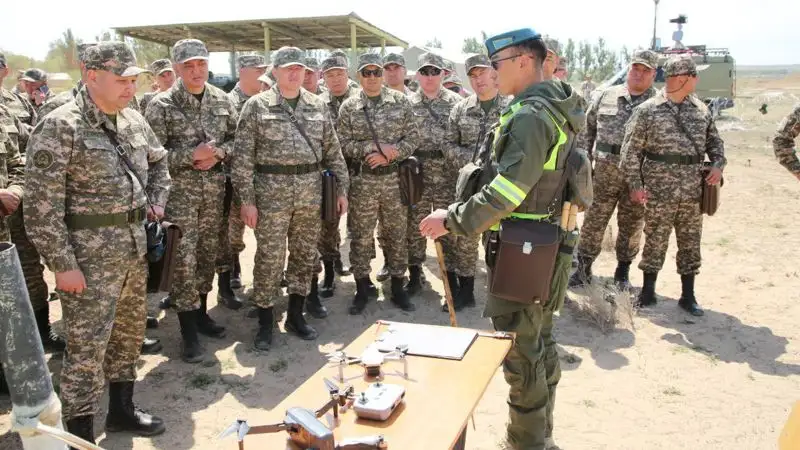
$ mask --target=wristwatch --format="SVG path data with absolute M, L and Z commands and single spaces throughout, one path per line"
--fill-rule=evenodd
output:
M 450 231 L 447 226 L 448 222 L 446 215 L 443 221 L 443 227 L 448 231 Z

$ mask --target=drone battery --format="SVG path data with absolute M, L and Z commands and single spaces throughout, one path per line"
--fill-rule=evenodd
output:
M 397 385 L 380 383 L 373 383 L 363 392 L 357 397 L 353 404 L 353 409 L 359 418 L 372 420 L 383 421 L 387 420 L 398 406 L 403 400 L 405 393 L 405 387 Z

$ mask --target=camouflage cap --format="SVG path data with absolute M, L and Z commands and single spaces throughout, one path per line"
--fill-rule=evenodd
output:
M 664 67 L 665 77 L 671 77 L 685 75 L 696 75 L 697 69 L 695 62 L 690 55 L 677 55 L 669 58 Z
M 320 70 L 320 66 L 319 62 L 316 58 L 312 57 L 306 57 L 304 61 L 305 61 L 306 69 L 312 71 L 316 71 Z
M 0 53 L 0 68 L 6 68 L 7 66 L 7 61 L 5 55 L 2 53 Z
M 150 70 L 153 74 L 158 75 L 166 71 L 173 71 L 172 64 L 169 59 L 158 59 L 160 60 L 153 61 L 150 65 Z
M 465 60 L 465 69 L 468 76 L 470 72 L 473 68 L 480 67 L 491 67 L 491 62 L 488 56 L 480 54 L 471 56 Z
M 348 58 L 348 56 L 346 52 L 341 50 L 336 50 L 332 52 L 331 52 L 330 56 L 332 57 L 339 56 L 346 58 Z
M 383 65 L 384 67 L 390 64 L 396 64 L 404 67 L 406 66 L 405 59 L 403 55 L 398 53 L 389 53 L 384 56 L 383 61 Z
M 47 73 L 40 69 L 35 68 L 31 68 L 26 70 L 23 75 L 20 79 L 24 81 L 33 82 L 47 82 Z
M 462 81 L 458 75 L 454 72 L 450 74 L 443 80 L 443 84 L 453 83 L 459 86 L 463 85 Z
M 273 80 L 269 75 L 270 74 L 266 73 L 262 75 L 257 79 L 257 80 L 270 86 L 274 85 L 274 81 Z
M 197 39 L 182 39 L 175 43 L 172 50 L 172 60 L 176 63 L 180 64 L 190 60 L 200 59 L 209 60 L 209 53 L 204 43 Z
M 323 73 L 329 70 L 334 69 L 340 69 L 347 70 L 349 65 L 346 57 L 338 55 L 334 56 L 330 56 L 322 61 L 320 68 Z
M 431 66 L 440 69 L 445 69 L 445 65 L 444 61 L 442 57 L 433 53 L 427 52 L 420 55 L 418 59 L 419 70 L 420 69 L 427 66 Z
M 652 69 L 656 69 L 658 62 L 658 56 L 654 51 L 650 50 L 637 50 L 633 53 L 630 64 L 641 64 L 646 66 Z
M 568 60 L 565 58 L 560 56 L 559 61 L 557 66 L 557 70 L 566 70 L 568 65 Z
M 237 65 L 240 69 L 243 68 L 266 68 L 267 64 L 264 56 L 260 55 L 242 55 L 237 58 Z
M 85 54 L 87 49 L 92 46 L 97 45 L 97 42 L 92 42 L 88 43 L 80 43 L 76 45 L 76 49 L 77 55 L 79 62 L 85 62 Z
M 303 53 L 299 48 L 295 47 L 284 46 L 277 50 L 273 56 L 273 61 L 274 67 L 279 68 L 295 65 L 299 65 L 307 69 L 307 67 L 304 61 Z
M 444 64 L 443 70 L 444 69 L 448 71 L 453 72 L 455 71 L 455 67 L 453 63 L 451 61 L 447 60 L 443 60 Z
M 370 65 L 374 65 L 382 68 L 382 63 L 380 54 L 375 53 L 364 53 L 358 56 L 358 69 L 356 70 L 361 70 L 365 67 Z
M 136 57 L 131 48 L 123 42 L 105 41 L 86 49 L 84 62 L 86 70 L 99 70 L 108 71 L 123 77 L 135 76 L 148 70 L 137 67 Z
M 560 42 L 556 39 L 548 36 L 544 36 L 543 40 L 548 51 L 552 52 L 556 55 L 560 55 L 561 49 Z

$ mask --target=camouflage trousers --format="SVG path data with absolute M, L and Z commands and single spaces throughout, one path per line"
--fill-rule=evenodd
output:
M 447 268 L 454 271 L 460 277 L 474 277 L 476 270 L 476 262 L 478 258 L 478 251 L 480 235 L 474 236 L 454 236 L 453 239 L 455 241 L 452 260 L 453 264 Z
M 664 201 L 659 199 L 649 199 L 646 208 L 644 233 L 645 237 L 645 243 L 639 267 L 643 272 L 651 273 L 660 271 L 665 259 L 671 233 L 674 227 L 678 247 L 676 259 L 678 273 L 682 275 L 695 274 L 701 266 L 701 247 L 702 225 L 703 218 L 700 209 L 699 199 L 687 200 Z
M 31 243 L 26 234 L 23 218 L 23 206 L 21 203 L 16 211 L 7 218 L 11 237 L 11 242 L 16 246 L 33 310 L 38 311 L 48 307 L 49 290 L 43 275 L 44 271 L 44 267 L 41 262 L 41 257 L 34 245 Z
M 426 258 L 427 239 L 419 232 L 419 223 L 435 209 L 445 209 L 453 202 L 451 189 L 441 186 L 432 186 L 426 185 L 422 200 L 411 208 L 408 213 L 407 239 L 408 245 L 408 265 L 422 265 Z M 453 270 L 455 258 L 455 239 L 450 233 L 441 238 L 447 270 Z
M 316 255 L 316 246 L 320 232 L 320 204 L 295 203 L 292 198 L 284 198 L 279 203 L 275 198 L 276 190 L 257 182 L 255 186 L 256 204 L 258 211 L 258 218 L 255 231 L 256 248 L 251 301 L 257 306 L 264 308 L 272 306 L 275 299 L 281 296 L 280 282 L 286 259 L 287 241 L 289 254 L 286 267 L 287 293 L 305 296 L 309 293 Z
M 330 222 L 326 221 L 322 221 L 320 237 L 318 243 L 318 250 L 322 260 L 325 261 L 334 261 L 341 258 L 340 250 L 339 249 L 341 245 L 341 237 L 339 228 L 341 217 L 340 215 L 336 221 Z
M 61 300 L 67 345 L 61 372 L 60 389 L 63 416 L 65 420 L 82 415 L 97 414 L 106 381 L 113 382 L 132 381 L 136 380 L 136 365 L 145 334 L 147 265 L 145 259 L 130 250 L 130 245 L 110 245 L 100 248 L 91 240 L 71 239 L 78 264 L 86 280 L 86 289 L 79 295 L 59 291 Z M 87 233 L 95 230 L 81 230 Z
M 383 249 L 387 257 L 387 264 L 392 277 L 403 277 L 407 268 L 408 256 L 406 243 L 407 207 L 403 205 L 398 182 L 395 174 L 381 175 L 363 174 L 351 179 L 350 200 L 350 212 L 348 216 L 348 226 L 351 239 L 350 246 L 351 271 L 356 279 L 369 276 L 371 270 L 370 261 L 376 257 L 374 236 L 377 221 L 379 223 L 379 235 L 384 236 Z
M 173 178 L 173 183 L 165 211 L 165 216 L 172 222 L 180 226 L 183 232 L 182 238 L 177 250 L 176 263 L 172 288 L 170 294 L 178 312 L 195 310 L 200 307 L 199 294 L 207 294 L 212 288 L 215 270 L 216 256 L 218 252 L 225 194 L 224 175 L 220 173 L 206 172 L 202 173 L 196 172 L 188 173 L 184 172 Z
M 510 351 L 502 362 L 505 379 L 509 386 L 509 396 L 507 401 L 509 408 L 509 417 L 506 434 L 506 441 L 515 449 L 528 449 L 544 450 L 548 421 L 547 416 L 550 395 L 546 370 L 544 331 L 544 311 L 540 305 L 530 305 L 524 309 L 512 313 L 491 317 L 494 328 L 499 331 L 516 332 L 516 337 Z
M 616 240 L 616 256 L 618 261 L 628 262 L 634 260 L 639 251 L 644 221 L 644 207 L 630 202 L 630 192 L 619 168 L 611 163 L 603 160 L 598 160 L 595 166 L 593 187 L 594 193 L 594 200 L 591 207 L 587 210 L 581 230 L 581 241 L 577 251 L 579 256 L 595 259 L 600 253 L 605 232 L 615 208 L 617 209 L 617 218 L 618 232 Z
M 234 255 L 238 255 L 245 248 L 242 241 L 241 250 L 237 251 L 234 248 L 236 237 L 235 233 L 240 232 L 239 239 L 243 241 L 244 225 L 240 217 L 241 204 L 231 183 L 229 178 L 226 178 L 222 217 L 219 229 L 219 238 L 216 265 L 216 273 L 222 273 L 232 270 L 232 267 Z M 234 222 L 243 226 L 240 230 L 234 228 Z

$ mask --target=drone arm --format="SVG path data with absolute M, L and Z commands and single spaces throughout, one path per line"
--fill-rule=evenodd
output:
M 280 424 L 265 425 L 255 426 L 251 427 L 248 434 L 263 434 L 274 433 L 284 431 L 290 427 L 285 423 L 278 423 Z
M 315 412 L 315 418 L 319 418 L 325 415 L 332 407 L 338 403 L 338 399 L 334 398 L 327 403 Z

